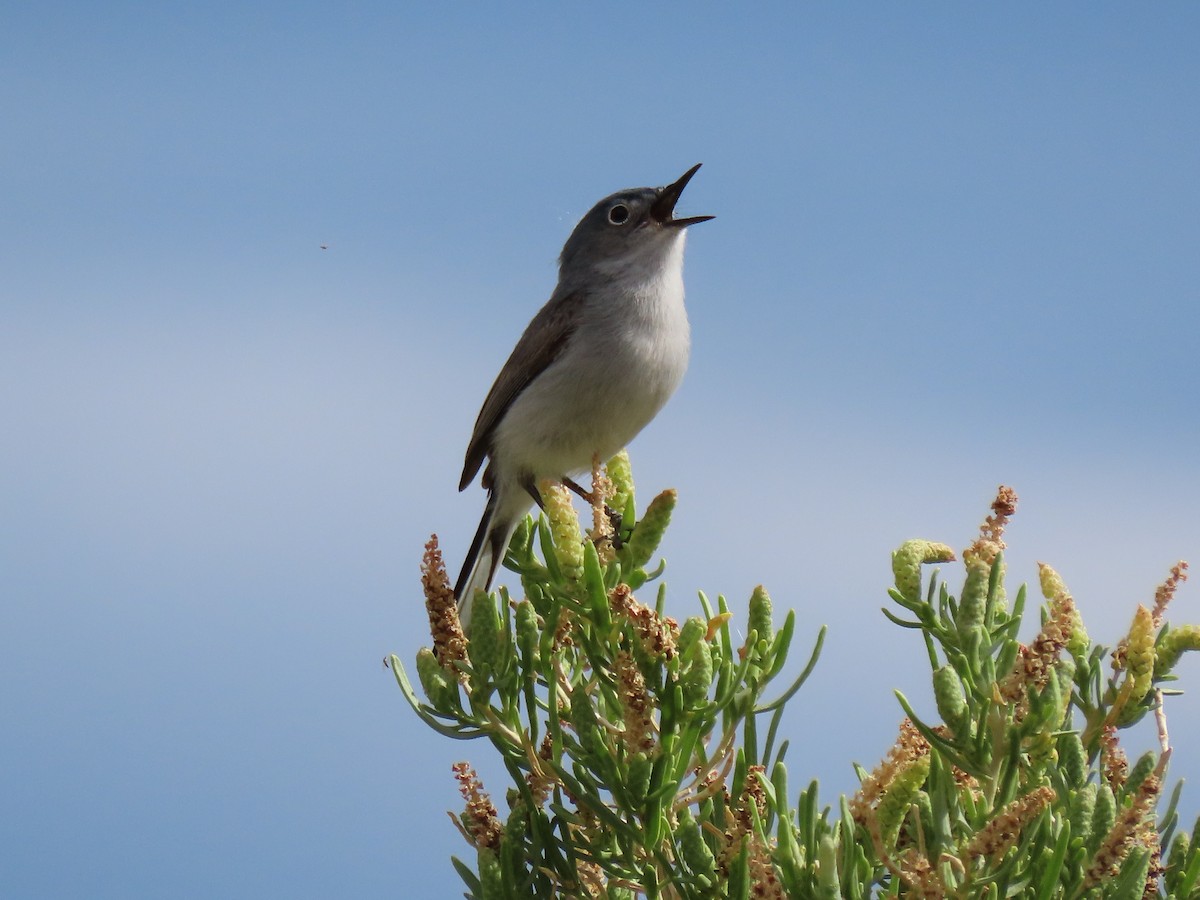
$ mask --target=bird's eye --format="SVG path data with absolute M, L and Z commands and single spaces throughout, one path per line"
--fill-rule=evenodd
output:
M 608 219 L 611 224 L 621 226 L 629 220 L 630 214 L 628 207 L 624 204 L 618 203 L 611 207 L 608 213 Z

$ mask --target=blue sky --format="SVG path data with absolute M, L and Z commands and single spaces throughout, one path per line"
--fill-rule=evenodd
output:
M 1023 501 L 1009 534 L 1013 587 L 1048 560 L 1071 585 L 1094 637 L 1113 643 L 1177 558 L 1200 560 L 1198 438 L 1200 286 L 1200 11 L 1193 5 L 702 5 L 403 9 L 391 4 L 130 5 L 43 4 L 0 12 L 0 196 L 0 474 L 0 659 L 2 895 L 11 896 L 454 896 L 459 886 L 447 856 L 467 852 L 443 812 L 459 805 L 448 766 L 463 757 L 493 775 L 483 746 L 450 744 L 421 730 L 380 661 L 387 652 L 413 658 L 425 629 L 416 573 L 422 542 L 436 530 L 454 569 L 479 518 L 482 491 L 454 491 L 474 413 L 511 344 L 553 287 L 556 254 L 576 219 L 600 197 L 624 186 L 665 183 L 702 160 L 680 209 L 718 217 L 691 233 L 686 271 L 694 347 L 680 393 L 631 448 L 642 495 L 677 486 L 680 511 L 665 544 L 672 612 L 691 614 L 697 588 L 741 606 L 759 581 L 812 632 L 831 626 L 824 661 L 790 716 L 793 782 L 819 777 L 829 800 L 852 786 L 851 760 L 873 765 L 899 722 L 894 686 L 928 704 L 922 646 L 882 619 L 891 548 L 914 535 L 966 545 L 999 482 L 1015 485 Z M 1176 774 L 1196 778 L 1200 709 L 1191 693 L 1170 703 Z M 1197 621 L 1195 586 L 1183 588 L 1174 619 Z

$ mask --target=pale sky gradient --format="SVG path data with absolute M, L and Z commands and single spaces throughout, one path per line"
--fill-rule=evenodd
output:
M 679 209 L 718 218 L 691 231 L 686 269 L 694 358 L 680 393 L 631 449 L 643 500 L 667 485 L 680 489 L 678 517 L 664 544 L 672 613 L 692 614 L 696 589 L 727 594 L 738 611 L 757 582 L 802 619 L 792 672 L 820 623 L 831 627 L 823 662 L 789 716 L 792 784 L 819 777 L 828 803 L 854 784 L 850 762 L 876 763 L 901 717 L 893 687 L 929 707 L 922 642 L 884 621 L 890 550 L 910 536 L 968 544 L 998 483 L 1015 485 L 1023 502 L 1009 533 L 1012 592 L 1046 559 L 1067 579 L 1094 637 L 1112 644 L 1177 558 L 1200 562 L 1200 352 L 1200 8 L 1193 4 L 732 6 L 727 4 L 400 8 L 394 4 L 45 4 L 0 11 L 0 418 L 0 654 L 7 675 L 0 693 L 0 895 L 18 897 L 450 897 L 460 892 L 448 855 L 470 855 L 443 812 L 460 806 L 449 764 L 468 757 L 504 792 L 483 744 L 456 745 L 424 731 L 379 661 L 391 651 L 410 661 L 427 637 L 416 572 L 423 541 L 436 530 L 455 569 L 483 509 L 481 490 L 454 491 L 477 406 L 519 333 L 553 287 L 556 253 L 580 214 L 619 187 L 664 184 L 703 161 Z M 1170 701 L 1176 776 L 1200 777 L 1200 706 L 1194 693 Z M 1200 621 L 1195 582 L 1177 598 L 1175 621 Z M 1184 688 L 1200 679 L 1200 664 L 1184 660 Z

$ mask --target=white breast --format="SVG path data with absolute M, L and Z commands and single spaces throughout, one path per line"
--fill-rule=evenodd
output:
M 621 267 L 608 273 L 610 280 L 590 298 L 566 350 L 522 392 L 498 425 L 493 440 L 493 457 L 541 478 L 575 474 L 588 468 L 595 453 L 605 460 L 627 445 L 656 415 L 682 380 L 688 361 L 690 334 L 684 303 L 682 268 L 684 237 L 681 229 L 673 241 L 658 247 L 657 259 L 626 259 Z

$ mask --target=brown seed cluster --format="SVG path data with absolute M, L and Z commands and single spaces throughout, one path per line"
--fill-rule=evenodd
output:
M 656 735 L 653 719 L 653 704 L 646 687 L 645 680 L 633 657 L 625 650 L 617 652 L 614 663 L 618 692 L 623 714 L 624 726 L 621 737 L 624 746 L 630 753 L 651 751 L 655 747 Z
M 897 861 L 899 877 L 912 889 L 912 896 L 926 900 L 941 900 L 947 895 L 947 890 L 938 870 L 928 859 L 914 848 L 910 848 L 900 855 Z
M 454 666 L 454 662 L 467 660 L 467 641 L 459 619 L 456 601 L 449 583 L 436 534 L 426 543 L 421 565 L 421 578 L 429 620 L 434 653 L 440 665 L 448 671 L 454 672 L 461 682 L 467 677 Z
M 526 776 L 526 780 L 535 803 L 540 806 L 549 798 L 551 792 L 557 783 L 557 779 L 553 774 L 553 770 L 548 767 L 534 764 Z M 553 743 L 552 736 L 548 731 L 544 736 L 540 746 L 537 751 L 537 761 L 550 761 L 553 756 Z M 528 750 L 532 752 L 531 745 Z
M 1153 620 L 1155 628 L 1160 627 L 1167 607 L 1173 598 L 1181 582 L 1187 580 L 1188 562 L 1180 560 L 1171 568 L 1168 578 L 1156 589 L 1153 613 Z
M 1043 690 L 1051 677 L 1054 666 L 1060 662 L 1060 655 L 1070 639 L 1076 618 L 1076 608 L 1072 597 L 1065 592 L 1059 592 L 1051 602 L 1047 620 L 1031 644 L 1022 645 L 1012 669 L 999 686 L 1000 693 L 1006 703 L 1018 703 L 1017 717 L 1022 719 L 1029 692 Z
M 760 777 L 766 770 L 761 764 L 748 767 L 744 787 L 736 804 L 726 792 L 727 820 L 731 823 L 723 834 L 717 859 L 719 870 L 726 875 L 744 846 L 748 846 L 750 897 L 765 900 L 786 900 L 787 896 L 772 858 L 774 841 L 763 836 L 755 826 L 756 814 L 759 823 L 765 818 L 768 807 L 766 792 Z
M 873 807 L 884 795 L 897 775 L 929 752 L 929 744 L 909 718 L 902 721 L 897 739 L 879 765 L 865 778 L 849 804 L 854 820 L 865 825 L 872 818 L 871 813 Z
M 1119 742 L 1118 730 L 1115 725 L 1108 724 L 1103 727 L 1099 738 L 1101 771 L 1108 785 L 1117 795 L 1124 787 L 1128 777 L 1129 765 L 1127 756 Z
M 588 536 L 594 543 L 601 565 L 608 565 L 615 557 L 613 542 L 614 530 L 612 521 L 608 513 L 608 502 L 615 495 L 615 488 L 604 467 L 599 454 L 593 454 L 591 475 L 592 488 L 589 500 L 592 514 L 593 526 Z
M 1187 580 L 1188 562 L 1181 560 L 1172 567 L 1166 580 L 1156 588 L 1154 605 L 1151 615 L 1153 628 L 1156 630 L 1161 627 L 1167 609 L 1181 583 Z M 1121 639 L 1112 653 L 1112 667 L 1115 672 L 1124 671 L 1129 648 L 1129 639 L 1127 635 Z
M 460 792 L 467 804 L 463 814 L 463 821 L 468 837 L 476 848 L 486 847 L 494 850 L 499 847 L 503 830 L 495 807 L 482 785 L 475 770 L 466 761 L 453 764 L 452 769 L 459 784 Z
M 1084 881 L 1085 889 L 1097 884 L 1103 879 L 1114 877 L 1119 873 L 1121 864 L 1133 846 L 1140 843 L 1154 853 L 1158 847 L 1157 832 L 1154 827 L 1153 811 L 1161 791 L 1161 781 L 1165 760 L 1164 754 L 1155 770 L 1145 778 L 1136 791 L 1130 804 L 1121 809 L 1112 828 L 1099 847 L 1090 865 Z M 1161 867 L 1161 861 L 1156 865 L 1152 862 L 1150 878 L 1156 881 Z
M 660 616 L 656 611 L 636 600 L 630 587 L 623 583 L 616 586 L 609 596 L 610 606 L 614 615 L 626 619 L 638 637 L 646 653 L 654 658 L 669 660 L 676 656 L 679 630 L 677 622 L 673 618 Z
M 963 560 L 968 565 L 980 565 L 990 568 L 999 552 L 1006 547 L 1002 537 L 1009 520 L 1015 513 L 1018 499 L 1015 490 L 1005 485 L 1000 485 L 991 507 L 992 512 L 981 525 L 979 538 L 963 552 Z
M 994 864 L 1018 841 L 1022 830 L 1040 814 L 1056 797 L 1054 790 L 1048 786 L 1042 786 L 1029 793 L 1012 801 L 978 831 L 972 837 L 962 851 L 963 860 L 988 859 Z

